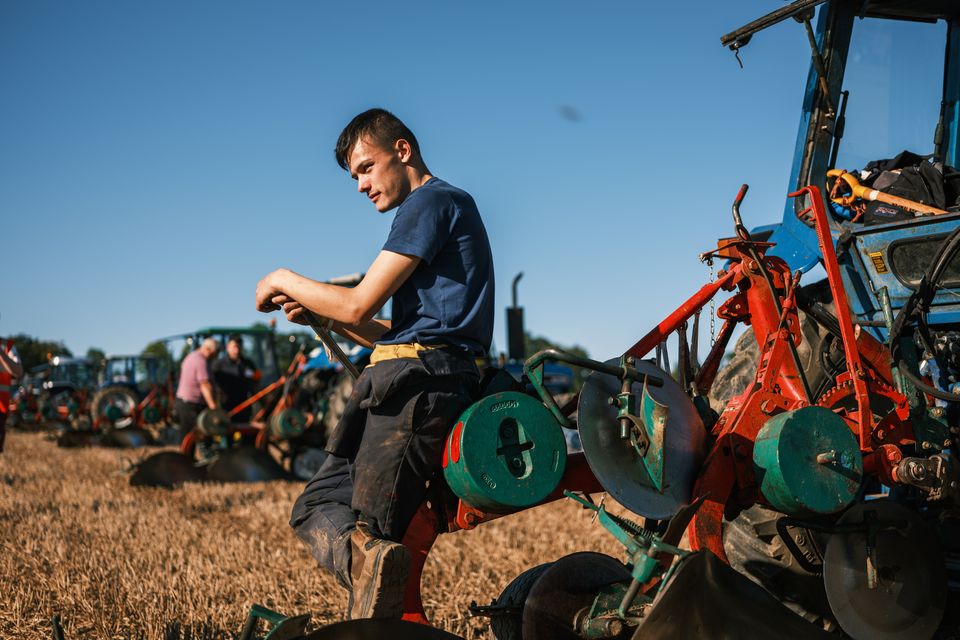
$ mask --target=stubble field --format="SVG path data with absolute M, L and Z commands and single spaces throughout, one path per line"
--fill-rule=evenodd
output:
M 239 631 L 251 604 L 259 603 L 289 615 L 311 613 L 313 628 L 342 619 L 347 596 L 334 580 L 319 570 L 287 525 L 289 510 L 302 485 L 283 482 L 219 485 L 188 485 L 175 490 L 131 488 L 123 471 L 128 462 L 155 450 L 61 449 L 40 434 L 9 432 L 4 453 L 0 455 L 0 639 L 50 639 L 52 615 L 61 615 L 67 639 L 163 638 L 174 625 L 186 635 L 231 636 Z M 580 550 L 596 550 L 619 556 L 616 543 L 591 518 L 591 514 L 566 500 L 481 525 L 475 530 L 441 536 L 430 555 L 423 580 L 424 606 L 435 625 L 468 638 L 490 638 L 487 619 L 469 617 L 468 607 L 472 599 L 486 605 L 522 569 Z

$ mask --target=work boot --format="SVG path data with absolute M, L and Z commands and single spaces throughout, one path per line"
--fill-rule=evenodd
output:
M 376 618 L 401 618 L 403 611 L 403 597 L 411 558 L 409 551 L 404 545 L 372 536 L 366 524 L 359 522 L 351 537 L 352 554 L 351 565 L 352 592 L 349 607 L 349 619 Z

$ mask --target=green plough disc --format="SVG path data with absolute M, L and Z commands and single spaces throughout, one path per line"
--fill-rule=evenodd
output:
M 197 419 L 197 428 L 203 434 L 209 436 L 225 436 L 230 426 L 230 419 L 227 413 L 220 409 L 205 409 L 199 415 Z
M 271 417 L 270 422 L 271 433 L 275 438 L 283 440 L 296 438 L 302 435 L 306 428 L 306 418 L 302 411 L 295 408 L 282 409 L 279 413 Z

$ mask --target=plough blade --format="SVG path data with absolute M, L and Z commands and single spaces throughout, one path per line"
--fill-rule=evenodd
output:
M 171 451 L 164 451 L 148 457 L 138 464 L 130 478 L 130 486 L 140 486 L 173 488 L 187 482 L 201 482 L 207 477 L 204 469 L 198 467 L 192 458 L 179 452 Z
M 383 640 L 387 639 L 406 640 L 464 640 L 462 636 L 455 635 L 436 628 L 408 621 L 392 619 L 365 619 L 341 622 L 330 625 L 306 635 L 302 640 Z
M 673 576 L 658 594 L 651 608 L 633 636 L 634 640 L 663 640 L 675 638 L 698 638 L 702 640 L 731 640 L 746 637 L 762 640 L 784 640 L 788 639 L 825 640 L 833 636 L 795 614 L 761 587 L 724 563 L 709 551 L 701 551 L 683 561 Z

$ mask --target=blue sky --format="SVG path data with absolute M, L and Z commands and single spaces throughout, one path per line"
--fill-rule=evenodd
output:
M 810 53 L 801 26 L 789 20 L 760 35 L 742 52 L 745 70 L 719 42 L 719 36 L 781 5 L 778 0 L 691 3 L 581 2 L 366 2 L 92 2 L 31 0 L 0 2 L 0 212 L 6 277 L 0 309 L 0 335 L 20 332 L 63 341 L 77 353 L 92 345 L 114 353 L 138 351 L 151 339 L 214 324 L 246 324 L 265 318 L 253 309 L 253 289 L 260 276 L 281 265 L 319 279 L 365 270 L 385 240 L 392 214 L 378 215 L 333 159 L 332 147 L 341 128 L 357 112 L 376 105 L 393 110 L 415 131 L 432 172 L 472 193 L 479 205 L 494 247 L 498 294 L 496 343 L 504 348 L 504 314 L 514 273 L 525 272 L 519 291 L 529 330 L 606 358 L 622 351 L 693 292 L 709 275 L 696 256 L 731 231 L 729 205 L 741 182 L 752 185 L 743 213 L 749 226 L 780 220 Z

